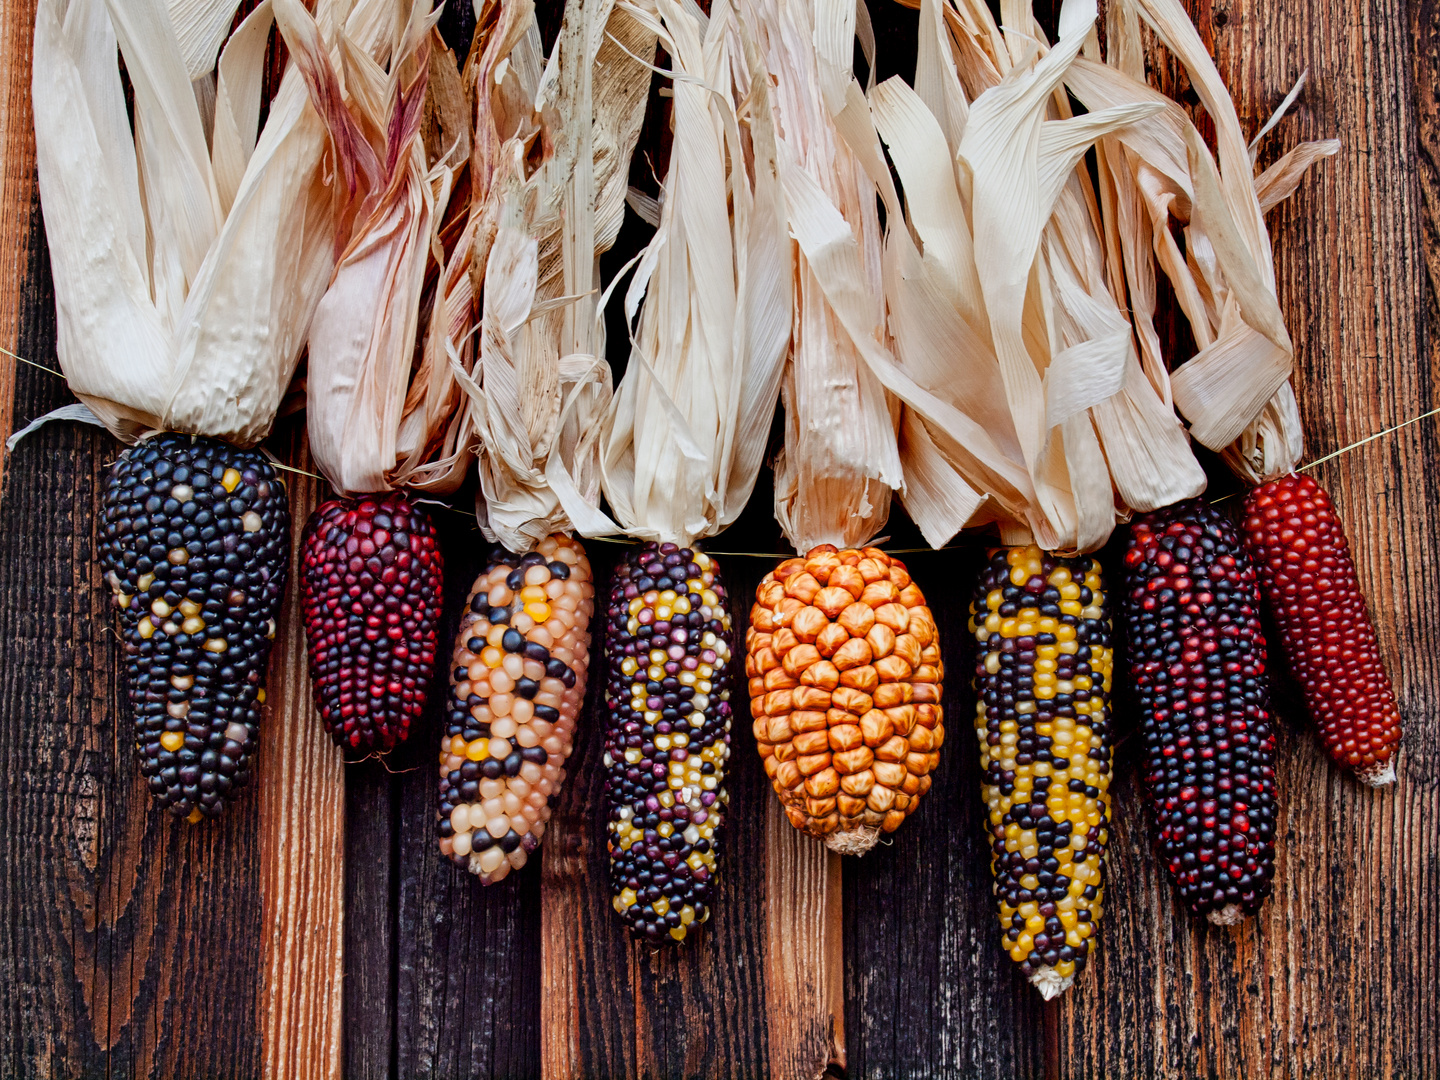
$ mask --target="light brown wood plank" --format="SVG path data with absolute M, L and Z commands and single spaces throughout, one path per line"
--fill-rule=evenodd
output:
M 343 762 L 313 709 L 300 602 L 299 541 L 306 519 L 321 499 L 322 482 L 297 473 L 285 473 L 293 520 L 292 565 L 268 686 L 270 708 L 257 762 L 257 786 L 260 803 L 260 864 L 264 960 L 259 1013 L 265 1077 L 280 1080 L 340 1080 L 343 1066 L 342 995 L 344 966 L 345 860 L 345 782 Z M 315 470 L 304 443 L 303 422 L 290 421 L 278 441 L 288 445 L 282 460 L 300 469 Z
M 10 435 L 14 397 L 16 361 L 12 354 L 20 352 L 19 341 L 31 242 L 43 243 L 43 234 L 31 226 L 39 217 L 36 204 L 34 131 L 30 96 L 31 58 L 35 0 L 0 0 L 0 347 L 6 351 L 0 354 L 0 444 Z M 0 454 L 0 492 L 3 486 L 7 455 Z
M 768 1009 L 768 1040 L 771 1068 L 778 1077 L 819 1078 L 830 1064 L 845 1067 L 843 940 L 841 856 L 827 850 L 820 841 L 800 833 L 788 821 L 777 798 L 771 797 L 766 810 L 766 966 Z
M 1431 601 L 1440 579 L 1435 422 L 1427 420 L 1328 463 L 1315 474 L 1333 495 L 1347 527 L 1407 725 L 1396 787 L 1371 791 L 1333 768 L 1319 749 L 1294 686 L 1277 676 L 1278 865 L 1274 895 L 1255 921 L 1230 930 L 1208 927 L 1183 910 L 1150 848 L 1154 829 L 1138 788 L 1139 747 L 1121 747 L 1103 937 L 1094 980 L 1066 996 L 1060 1011 L 1058 1070 L 1064 1076 L 1408 1077 L 1435 1074 L 1438 1007 L 1436 838 L 1440 831 L 1440 778 L 1435 767 L 1440 613 Z M 1262 167 L 1299 139 L 1339 137 L 1344 149 L 1302 182 L 1298 196 L 1271 215 L 1279 295 L 1297 350 L 1297 385 L 1310 458 L 1320 457 L 1432 407 L 1436 356 L 1427 336 L 1410 27 L 1401 4 L 1314 5 L 1272 0 L 1191 1 L 1189 7 L 1237 101 L 1242 124 L 1255 131 L 1306 67 L 1310 88 L 1261 153 Z M 1181 94 L 1172 66 L 1156 63 L 1157 81 Z M 1272 651 L 1271 669 L 1283 672 L 1283 660 Z

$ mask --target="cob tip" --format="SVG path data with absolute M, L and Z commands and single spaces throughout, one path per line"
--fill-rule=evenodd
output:
M 1365 784 L 1372 787 L 1383 787 L 1394 783 L 1396 779 L 1396 771 L 1393 757 L 1383 761 L 1376 762 L 1368 766 L 1355 770 L 1356 777 Z
M 1069 988 L 1074 983 L 1074 975 L 1061 975 L 1055 968 L 1048 966 L 1041 966 L 1029 976 L 1029 980 L 1039 991 L 1042 997 L 1046 1002 L 1052 1000 Z
M 1219 926 L 1230 926 L 1237 925 L 1245 918 L 1245 913 L 1238 904 L 1228 904 L 1223 907 L 1206 913 L 1207 919 L 1213 924 Z
M 833 832 L 824 836 L 823 841 L 826 848 L 838 854 L 861 856 L 870 851 L 878 841 L 881 829 L 862 826 L 850 830 Z

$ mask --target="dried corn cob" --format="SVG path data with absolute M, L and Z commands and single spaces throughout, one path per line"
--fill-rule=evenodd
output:
M 590 566 L 580 543 L 564 535 L 552 535 L 523 557 L 495 547 L 488 566 L 473 584 L 456 638 L 446 730 L 440 766 L 439 846 L 442 854 L 480 876 L 482 884 L 493 884 L 521 866 L 539 845 L 565 775 L 564 763 L 572 751 L 575 725 L 585 694 L 594 594 Z
M 302 547 L 303 605 L 310 672 L 317 710 L 335 743 L 345 749 L 384 753 L 406 738 L 411 721 L 420 715 L 434 666 L 442 588 L 442 558 L 429 516 L 400 491 L 323 503 L 309 519 Z
M 1030 546 L 997 549 L 982 573 L 971 609 L 971 627 L 980 648 L 977 664 L 977 731 L 985 773 L 983 794 L 989 810 L 994 885 L 1006 949 L 1047 1000 L 1067 989 L 1093 949 L 1103 898 L 1103 857 L 1108 838 L 1113 743 L 1109 703 L 1112 668 L 1111 630 L 1099 563 L 1091 557 L 1064 558 Z
M 716 563 L 701 551 L 651 542 L 629 552 L 616 569 L 608 606 L 605 644 L 609 670 L 605 756 L 610 866 L 614 907 L 634 933 L 652 942 L 683 941 L 691 925 L 706 922 L 728 795 L 723 785 L 730 738 L 731 620 Z
M 1346 537 L 1328 494 L 1311 478 L 1290 473 L 1251 489 L 1245 501 L 1245 539 L 1292 671 L 1304 691 L 1309 712 L 1320 729 L 1321 741 L 1334 761 L 1353 770 L 1367 784 L 1379 786 L 1395 781 L 1394 754 L 1401 737 L 1401 720 L 1391 685 L 1380 660 L 1375 632 L 1360 587 Z
M 792 825 L 824 840 L 828 847 L 843 854 L 865 854 L 883 832 L 895 831 L 929 788 L 943 738 L 939 641 L 933 617 L 903 564 L 875 548 L 840 550 L 826 543 L 775 568 L 759 585 L 747 637 L 746 666 L 756 741 L 767 773 Z
M 125 450 L 112 470 L 105 495 L 100 564 L 119 608 L 129 691 L 144 775 L 160 805 L 193 821 L 214 816 L 249 778 L 249 758 L 255 747 L 266 664 L 276 629 L 275 618 L 288 571 L 290 516 L 285 490 L 268 460 L 259 451 L 245 450 L 211 439 L 167 432 Z
M 1124 606 L 1131 680 L 1140 701 L 1146 747 L 1146 779 L 1160 827 L 1160 852 L 1188 907 L 1219 925 L 1229 925 L 1256 911 L 1272 887 L 1276 806 L 1265 643 L 1260 624 L 1257 579 L 1234 524 L 1202 500 L 1192 500 L 1134 519 L 1126 553 L 1127 580 Z

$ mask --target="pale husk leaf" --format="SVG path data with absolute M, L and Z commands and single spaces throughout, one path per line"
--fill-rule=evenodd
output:
M 116 435 L 129 441 L 152 431 L 173 429 L 251 445 L 267 434 L 304 342 L 306 327 L 333 268 L 335 201 L 321 166 L 326 144 L 324 130 L 293 70 L 285 76 L 257 142 L 252 143 L 260 103 L 256 80 L 265 53 L 256 43 L 268 29 L 269 6 L 256 9 L 219 62 L 228 86 L 215 105 L 224 125 L 217 152 L 207 147 L 204 120 L 175 28 L 160 0 L 127 0 L 106 10 L 101 0 L 42 0 L 36 14 L 34 99 L 37 136 L 37 165 L 56 290 L 59 359 L 72 389 Z M 128 122 L 116 64 L 117 42 L 136 92 L 134 132 Z
M 778 138 L 776 158 L 789 229 L 797 241 L 786 250 L 794 284 L 790 353 L 784 368 L 785 443 L 775 463 L 775 514 L 787 539 L 801 553 L 821 543 L 858 548 L 881 530 L 888 517 L 891 492 L 903 484 L 896 436 L 899 408 L 865 358 L 870 352 L 894 367 L 886 330 L 881 268 L 883 253 L 874 182 L 837 129 L 836 116 L 859 89 L 850 71 L 855 36 L 854 2 L 833 0 L 814 6 L 794 0 L 749 0 L 741 9 L 774 88 L 770 98 Z
M 759 70 L 747 58 L 744 29 L 728 4 L 717 6 L 710 18 L 671 0 L 659 0 L 653 11 L 621 4 L 656 32 L 674 62 L 674 141 L 662 195 L 658 230 L 641 256 L 624 301 L 632 329 L 630 364 L 610 406 L 601 459 L 604 489 L 621 527 L 636 537 L 688 545 L 721 529 L 737 517 L 753 486 L 775 402 L 789 329 L 789 280 L 774 269 L 788 264 L 783 211 L 779 208 L 774 137 Z M 737 73 L 757 91 L 744 132 L 757 151 L 749 155 L 737 112 Z
M 477 109 L 476 150 L 471 159 L 473 203 L 466 239 L 472 284 L 481 294 L 477 359 L 472 372 L 457 373 L 468 399 L 467 422 L 478 435 L 482 503 L 476 506 L 483 531 L 513 551 L 527 551 L 550 533 L 576 531 L 590 536 L 614 533 L 618 528 L 600 509 L 600 441 L 612 391 L 596 294 L 598 257 L 614 243 L 623 214 L 626 180 L 646 101 L 656 34 L 643 10 L 605 0 L 570 0 L 555 49 L 545 61 L 531 5 L 507 2 L 487 8 L 496 24 L 474 73 Z M 538 164 L 529 153 L 533 141 L 546 148 Z
M 996 520 L 1007 543 L 1030 539 L 1055 550 L 1092 550 L 1105 542 L 1119 514 L 1168 503 L 1202 491 L 1205 479 L 1169 406 L 1163 366 L 1154 381 L 1142 364 L 1125 310 L 1124 274 L 1106 231 L 1102 204 L 1113 213 L 1114 199 L 1098 200 L 1080 159 L 1094 143 L 1152 122 L 1162 101 L 1127 100 L 1072 118 L 1056 90 L 1093 36 L 1094 4 L 1068 2 L 1061 11 L 1061 40 L 1047 50 L 1027 6 L 1008 4 L 1003 35 L 981 4 L 947 4 L 932 13 L 928 0 L 921 7 L 921 27 L 939 42 L 921 49 L 916 81 L 925 96 L 892 79 L 870 95 L 872 117 L 906 190 L 906 231 L 892 226 L 888 235 L 885 285 L 899 357 L 924 392 L 907 397 L 904 450 L 907 506 L 931 544 L 942 545 L 961 528 Z

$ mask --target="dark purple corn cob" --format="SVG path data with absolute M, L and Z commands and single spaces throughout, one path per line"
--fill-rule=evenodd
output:
M 343 749 L 365 753 L 386 753 L 407 737 L 412 720 L 420 715 L 434 667 L 442 595 L 443 563 L 430 517 L 401 492 L 329 501 L 316 509 L 307 525 L 302 550 L 303 606 L 310 673 L 316 707 L 334 742 Z
M 700 551 L 652 542 L 630 551 L 616 569 L 605 614 L 605 645 L 608 667 L 605 758 L 608 835 L 613 905 L 633 934 L 654 943 L 683 942 L 690 928 L 707 921 L 727 797 L 723 777 L 730 752 L 732 636 L 726 593 L 713 560 Z
M 276 631 L 276 618 L 288 570 L 290 517 L 285 488 L 263 454 L 206 438 L 166 432 L 124 451 L 112 470 L 106 490 L 100 556 L 103 573 L 119 607 L 128 685 L 143 773 L 160 806 L 193 821 L 216 815 L 249 778 L 249 758 L 255 749 L 266 664 Z
M 1234 525 L 1204 501 L 1191 500 L 1134 519 L 1125 556 L 1127 578 L 1124 602 L 1131 680 L 1140 701 L 1147 758 L 1146 778 L 1160 829 L 1159 850 L 1188 907 L 1218 924 L 1230 925 L 1255 912 L 1272 889 L 1276 819 L 1273 738 L 1266 676 L 1266 646 L 1260 623 L 1257 578 Z

